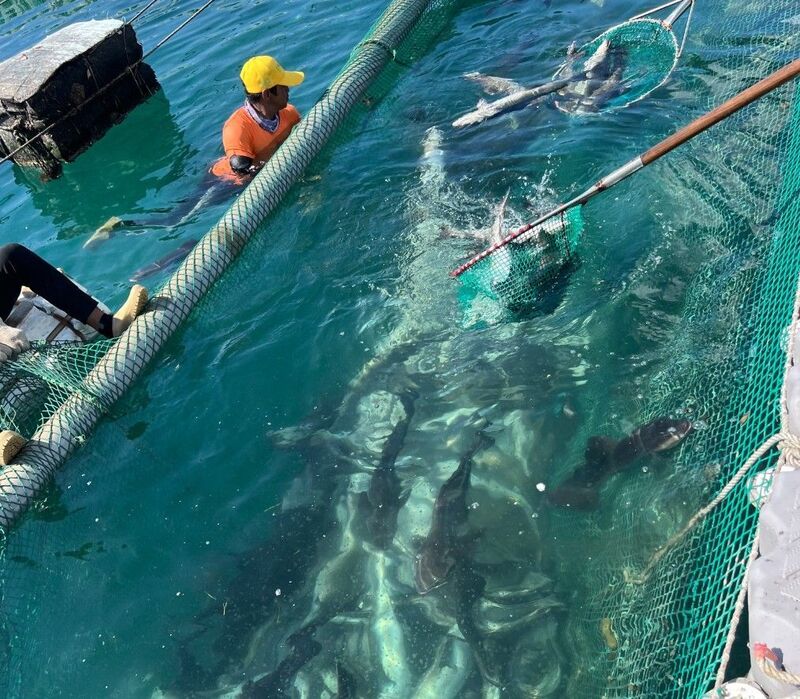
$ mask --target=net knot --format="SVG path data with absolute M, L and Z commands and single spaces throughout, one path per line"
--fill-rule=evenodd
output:
M 384 49 L 392 60 L 396 60 L 396 50 L 385 42 L 379 39 L 372 38 L 361 42 L 358 47 L 366 46 L 372 44 Z

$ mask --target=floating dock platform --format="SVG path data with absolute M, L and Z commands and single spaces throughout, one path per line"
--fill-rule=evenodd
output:
M 0 157 L 13 153 L 13 159 L 18 165 L 40 169 L 44 179 L 57 178 L 61 173 L 63 162 L 69 162 L 104 134 L 112 125 L 121 121 L 125 115 L 160 88 L 152 69 L 142 61 L 143 51 L 131 25 L 114 19 L 74 23 L 50 35 L 37 44 L 0 63 Z

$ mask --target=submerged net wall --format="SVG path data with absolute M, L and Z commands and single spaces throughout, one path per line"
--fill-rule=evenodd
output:
M 6 426 L 24 433 L 32 438 L 15 463 L 0 471 L 0 530 L 5 531 L 15 523 L 75 447 L 83 442 L 97 421 L 128 388 L 223 273 L 348 116 L 354 119 L 374 106 L 388 89 L 400 70 L 423 52 L 449 15 L 453 4 L 444 0 L 395 0 L 353 51 L 346 65 L 310 112 L 213 229 L 200 242 L 163 287 L 153 297 L 148 309 L 117 342 L 100 341 L 89 346 L 41 347 L 0 370 L 0 384 L 9 392 L 23 393 L 33 400 L 9 401 L 2 413 Z M 38 427 L 31 436 L 32 424 Z
M 683 445 L 672 474 L 633 477 L 615 492 L 605 491 L 604 516 L 558 513 L 554 526 L 561 551 L 561 568 L 581 581 L 585 599 L 569 623 L 574 667 L 567 696 L 606 697 L 697 697 L 714 685 L 754 537 L 758 512 L 749 500 L 750 476 L 777 462 L 776 449 L 759 460 L 725 500 L 641 579 L 653 554 L 683 527 L 691 513 L 705 506 L 760 445 L 780 430 L 780 401 L 788 338 L 800 266 L 800 95 L 794 82 L 718 126 L 664 163 L 674 181 L 692 186 L 693 198 L 675 204 L 687 210 L 687 227 L 702 264 L 689 291 L 672 364 L 641 390 L 643 418 L 666 415 L 689 417 L 697 430 Z M 708 96 L 709 108 L 796 57 L 800 44 L 792 27 L 789 3 L 782 6 L 752 7 L 727 16 L 718 28 L 705 27 L 708 43 L 771 32 L 769 41 L 748 43 L 737 57 L 711 65 L 718 91 Z M 739 644 L 739 661 L 728 672 L 747 672 L 746 648 Z M 594 546 L 590 561 L 570 554 Z

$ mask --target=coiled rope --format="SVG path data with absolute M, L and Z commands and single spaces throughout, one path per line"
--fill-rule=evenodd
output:
M 753 652 L 759 669 L 767 676 L 777 681 L 790 685 L 800 686 L 800 674 L 790 672 L 784 669 L 780 669 L 781 661 L 777 654 L 764 643 L 755 643 L 753 646 Z

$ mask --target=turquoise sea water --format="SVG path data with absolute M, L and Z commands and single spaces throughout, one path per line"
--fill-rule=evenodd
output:
M 497 611 L 488 654 L 506 652 L 507 696 L 568 696 L 581 664 L 564 629 L 568 615 L 580 615 L 582 591 L 571 575 L 586 559 L 616 547 L 612 524 L 603 544 L 582 535 L 582 519 L 552 512 L 536 485 L 551 487 L 578 465 L 589 434 L 620 437 L 659 413 L 708 418 L 675 371 L 698 270 L 745 276 L 754 259 L 713 235 L 716 219 L 739 213 L 736 236 L 758 250 L 780 179 L 769 171 L 770 146 L 749 141 L 761 123 L 743 120 L 646 170 L 587 208 L 583 252 L 552 312 L 513 322 L 466 319 L 447 271 L 480 245 L 440 235 L 442 229 L 474 230 L 487 225 L 500 198 L 510 188 L 510 220 L 518 223 L 576 192 L 775 66 L 746 58 L 758 39 L 754 9 L 746 3 L 716 2 L 699 6 L 684 56 L 672 80 L 646 100 L 610 114 L 577 119 L 543 105 L 461 133 L 447 126 L 482 96 L 461 74 L 473 69 L 530 83 L 555 72 L 571 40 L 585 40 L 644 8 L 633 2 L 521 1 L 465 3 L 430 51 L 401 76 L 389 96 L 294 189 L 251 246 L 57 478 L 45 501 L 10 540 L 4 570 L 9 695 L 23 696 L 218 696 L 277 669 L 291 648 L 286 638 L 313 623 L 320 648 L 293 680 L 290 696 L 336 696 L 336 675 L 360 697 L 493 696 L 474 652 L 451 629 L 455 614 L 437 592 L 423 598 L 413 592 L 413 550 L 430 525 L 432 501 L 483 423 L 496 443 L 477 455 L 468 502 L 471 524 L 482 533 L 474 556 L 488 570 L 489 594 L 516 593 L 514 609 Z M 309 77 L 291 96 L 302 113 L 310 108 L 384 7 L 382 2 L 256 4 L 220 0 L 150 59 L 163 89 L 47 185 L 6 164 L 0 168 L 0 232 L 3 242 L 21 241 L 64 268 L 111 305 L 124 298 L 128 275 L 192 237 L 200 238 L 225 210 L 221 203 L 175 229 L 132 230 L 89 252 L 82 243 L 109 216 L 165 212 L 192 193 L 220 149 L 219 126 L 240 101 L 237 70 L 248 54 L 267 51 Z M 398 421 L 400 396 L 413 396 L 414 413 L 395 467 L 411 497 L 399 514 L 396 546 L 389 556 L 363 550 L 354 512 L 387 436 Z M 7 2 L 0 4 L 0 59 L 13 54 L 71 20 L 132 15 L 137 9 L 122 2 Z M 653 527 L 673 527 L 689 514 L 669 456 L 657 462 L 644 461 L 609 485 L 601 500 L 625 516 L 632 478 L 659 492 L 680 494 L 652 512 Z M 196 8 L 163 0 L 140 21 L 136 32 L 147 49 Z M 724 357 L 713 320 L 707 323 L 698 373 Z M 431 125 L 442 130 L 442 161 L 422 158 Z M 771 59 L 780 62 L 798 49 L 780 24 Z M 683 480 L 704 484 L 701 468 Z M 610 511 L 601 508 L 593 533 Z

